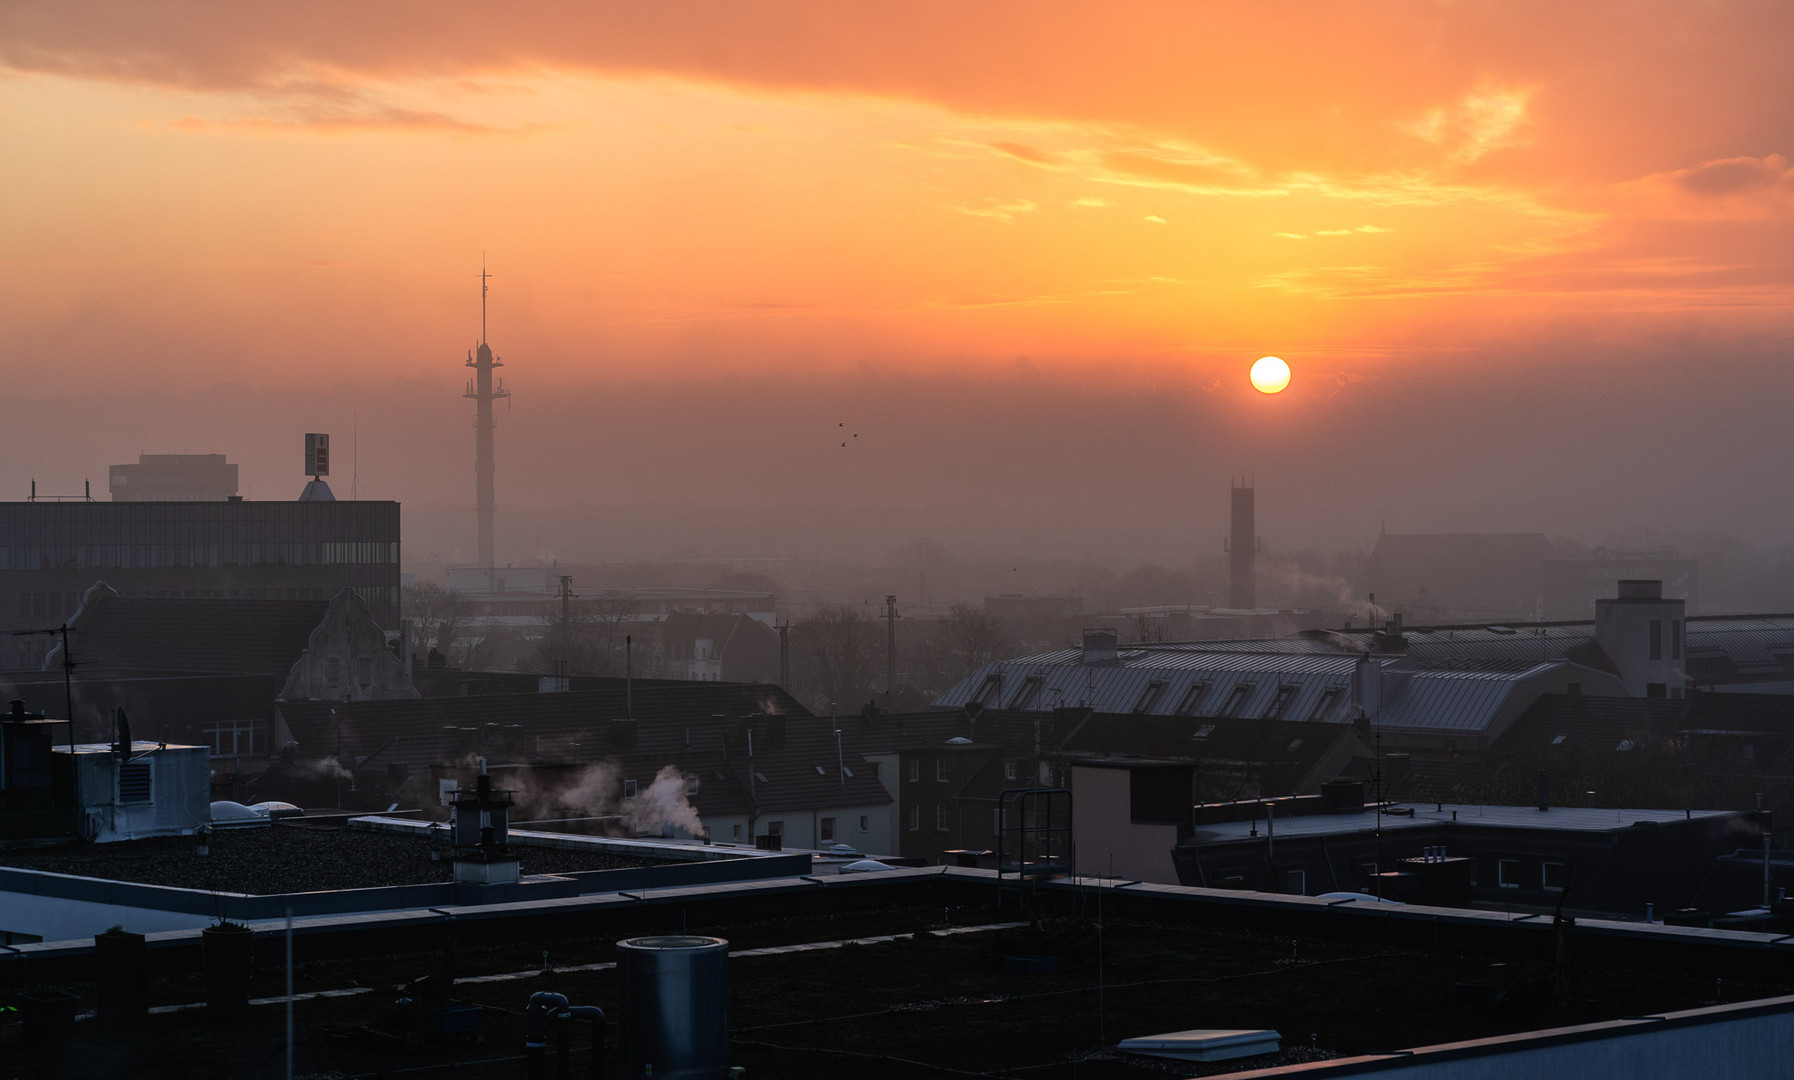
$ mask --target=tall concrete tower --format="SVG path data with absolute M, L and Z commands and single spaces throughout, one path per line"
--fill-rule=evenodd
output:
M 1255 586 L 1255 560 L 1257 545 L 1255 526 L 1255 491 L 1249 478 L 1239 478 L 1232 481 L 1231 498 L 1231 528 L 1227 546 L 1230 572 L 1229 607 L 1237 609 L 1252 609 L 1256 607 Z
M 475 376 L 468 381 L 465 396 L 476 401 L 475 427 L 476 437 L 476 510 L 479 560 L 483 567 L 490 569 L 495 566 L 494 541 L 495 500 L 494 487 L 495 459 L 493 402 L 510 396 L 501 379 L 494 386 L 493 369 L 504 365 L 493 353 L 486 339 L 486 301 L 489 277 L 482 264 L 482 332 L 477 354 L 470 352 L 465 365 L 475 370 Z

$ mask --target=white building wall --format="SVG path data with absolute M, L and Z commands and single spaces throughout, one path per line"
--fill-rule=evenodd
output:
M 150 799 L 146 802 L 119 802 L 120 757 L 106 744 L 82 744 L 76 757 L 79 792 L 84 811 L 83 831 L 99 844 L 154 836 L 191 835 L 210 822 L 210 764 L 208 747 L 172 746 L 136 741 L 128 764 L 150 769 Z
M 1180 884 L 1170 852 L 1177 842 L 1177 826 L 1161 824 L 1136 824 L 1131 821 L 1131 778 L 1128 770 L 1074 766 L 1070 769 L 1073 798 L 1073 825 L 1079 873 L 1120 876 L 1158 884 Z

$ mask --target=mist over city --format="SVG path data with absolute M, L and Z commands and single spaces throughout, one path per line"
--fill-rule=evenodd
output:
M 1258 7 L 1160 3 L 302 3 L 0 2 L 0 311 L 14 396 L 0 438 L 0 1069 L 19 1076 L 938 1077 L 1791 1076 L 1794 763 L 1794 505 L 1785 496 L 1794 372 L 1794 14 L 1772 4 L 1306 3 Z

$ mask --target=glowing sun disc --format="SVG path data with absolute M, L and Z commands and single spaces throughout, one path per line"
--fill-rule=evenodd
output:
M 1262 393 L 1273 394 L 1280 392 L 1286 388 L 1290 380 L 1290 369 L 1288 364 L 1277 356 L 1266 356 L 1257 360 L 1251 368 L 1250 377 L 1253 386 Z

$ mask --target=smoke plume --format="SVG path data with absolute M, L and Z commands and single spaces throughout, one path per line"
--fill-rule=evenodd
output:
M 627 835 L 661 834 L 667 827 L 681 828 L 694 837 L 702 833 L 702 820 L 687 798 L 687 777 L 671 763 L 661 768 L 652 781 L 632 796 L 622 797 L 623 779 L 619 765 L 607 760 L 582 767 L 578 773 L 557 783 L 538 780 L 521 771 L 507 780 L 516 784 L 514 821 L 542 821 L 565 818 L 615 818 L 616 832 Z

